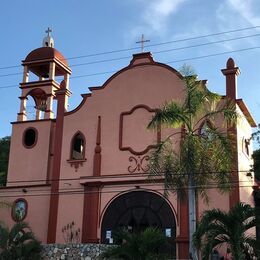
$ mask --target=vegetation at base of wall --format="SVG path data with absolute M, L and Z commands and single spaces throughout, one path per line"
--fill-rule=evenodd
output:
M 252 259 L 259 259 L 260 253 L 260 246 L 259 241 L 257 241 L 254 235 L 250 235 L 249 230 L 255 227 L 257 223 L 256 212 L 254 208 L 247 204 L 239 203 L 228 212 L 225 212 L 218 209 L 214 209 L 205 211 L 198 225 L 193 237 L 193 241 L 196 247 L 201 250 L 202 260 L 208 260 L 214 249 L 216 249 L 222 245 L 228 246 L 233 259 L 239 260 Z
M 119 245 L 106 250 L 102 255 L 102 259 L 114 259 L 137 260 L 154 260 L 159 259 L 157 260 L 170 259 L 165 255 L 159 253 L 160 248 L 167 245 L 167 239 L 163 233 L 159 229 L 151 227 L 147 227 L 144 231 L 140 232 L 131 232 L 125 229 L 122 229 L 115 233 L 113 237 L 115 244 Z
M 11 140 L 10 136 L 7 136 L 0 139 L 0 187 L 3 186 L 5 186 L 6 182 L 8 167 L 9 154 L 10 146 L 10 140 Z
M 67 243 L 79 243 L 80 239 L 80 235 L 81 233 L 80 228 L 77 228 L 74 221 L 71 222 L 63 226 L 62 231 L 63 238 L 66 244 Z
M 15 224 L 10 230 L 4 223 L 0 223 L 0 260 L 37 260 L 41 259 L 41 244 L 35 237 L 28 224 L 24 222 L 19 222 Z
M 260 149 L 254 150 L 252 157 L 254 161 L 253 172 L 254 170 L 255 177 L 259 182 L 260 180 Z M 259 148 L 260 144 L 260 124 L 258 124 L 257 129 L 252 135 L 251 139 L 258 145 L 258 149 Z
M 256 149 L 253 153 L 253 157 L 252 155 L 254 162 L 254 172 L 256 180 L 260 181 L 260 149 L 257 150 Z

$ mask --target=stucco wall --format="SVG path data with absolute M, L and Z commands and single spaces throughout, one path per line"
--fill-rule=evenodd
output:
M 253 143 L 251 139 L 252 129 L 242 112 L 238 107 L 238 112 L 239 114 L 237 131 L 238 149 L 238 158 L 239 180 L 239 184 L 240 198 L 241 202 L 247 203 L 254 206 L 253 195 L 253 191 L 252 187 L 254 184 L 254 175 L 252 172 L 250 176 L 250 171 L 252 167 L 253 163 L 252 155 L 253 149 Z M 249 141 L 248 148 L 247 152 L 246 145 L 246 141 Z
M 50 120 L 46 121 L 40 121 L 26 122 L 18 124 L 13 124 L 11 141 L 10 154 L 8 173 L 7 186 L 27 185 L 46 183 L 46 179 L 48 174 L 49 168 L 50 151 L 51 133 L 51 126 L 52 122 Z M 26 129 L 31 128 L 36 129 L 37 135 L 37 139 L 36 144 L 31 148 L 26 148 L 23 143 L 23 136 Z
M 0 189 L 1 200 L 9 202 L 12 205 L 15 200 L 19 198 L 26 200 L 28 205 L 27 211 L 27 215 L 23 221 L 28 223 L 32 229 L 38 239 L 44 243 L 45 243 L 47 239 L 47 235 L 49 214 L 50 186 L 39 186 L 37 187 L 25 188 L 21 187 L 21 188 Z M 0 208 L 0 221 L 2 221 L 10 227 L 15 223 L 12 217 L 11 208 Z

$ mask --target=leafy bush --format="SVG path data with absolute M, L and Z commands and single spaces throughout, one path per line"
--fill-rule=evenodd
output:
M 1 223 L 0 226 L 0 260 L 37 260 L 41 259 L 41 245 L 39 241 L 35 237 L 33 233 L 27 223 L 23 222 L 17 222 L 10 230 L 5 224 Z

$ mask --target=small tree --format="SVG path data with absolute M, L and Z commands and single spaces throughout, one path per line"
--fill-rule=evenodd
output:
M 260 149 L 258 149 L 259 150 L 255 150 L 253 153 L 253 157 L 252 155 L 254 161 L 254 165 L 253 169 L 254 171 L 255 177 L 259 182 L 260 180 Z
M 170 191 L 177 193 L 182 197 L 184 193 L 188 188 L 189 212 L 189 229 L 190 253 L 193 259 L 197 259 L 197 254 L 192 242 L 192 237 L 196 227 L 196 194 L 201 196 L 208 201 L 207 190 L 211 184 L 223 191 L 230 190 L 231 171 L 232 161 L 232 148 L 226 132 L 222 132 L 212 123 L 217 119 L 221 118 L 224 123 L 229 125 L 236 120 L 237 116 L 234 103 L 227 99 L 223 100 L 220 96 L 209 91 L 203 82 L 198 80 L 197 77 L 190 68 L 185 67 L 183 71 L 186 90 L 186 96 L 184 102 L 171 101 L 158 110 L 147 127 L 152 128 L 156 128 L 162 125 L 181 130 L 169 136 L 164 140 L 152 154 L 150 162 L 151 178 L 163 178 L 164 182 L 164 187 L 166 194 Z M 178 152 L 174 150 L 171 139 L 178 135 L 182 135 L 180 143 L 180 149 Z
M 65 243 L 79 243 L 80 239 L 80 228 L 76 228 L 75 223 L 73 220 L 70 224 L 69 222 L 68 224 L 63 226 L 62 231 L 63 236 Z
M 10 147 L 10 136 L 6 136 L 8 137 L 0 138 L 0 187 L 3 186 L 5 186 L 6 182 L 8 166 L 9 153 Z
M 240 260 L 249 259 L 253 259 L 253 257 L 259 257 L 259 242 L 256 241 L 255 236 L 250 235 L 249 230 L 256 226 L 256 214 L 255 209 L 250 206 L 250 205 L 239 203 L 227 213 L 217 209 L 205 211 L 201 220 L 198 225 L 193 238 L 194 243 L 197 248 L 202 249 L 202 260 L 208 260 L 214 248 L 217 248 L 223 245 L 227 246 L 230 248 L 233 259 Z
M 42 258 L 40 254 L 41 250 L 41 246 L 39 241 L 35 237 L 33 233 L 27 223 L 23 222 L 17 222 L 10 230 L 7 226 L 2 223 L 0 225 L 0 260 L 37 260 Z
M 158 253 L 159 248 L 167 244 L 167 240 L 162 231 L 156 228 L 148 227 L 143 231 L 139 233 L 132 233 L 125 229 L 118 231 L 113 238 L 115 239 L 115 244 L 120 244 L 117 246 L 111 247 L 104 252 L 102 256 L 106 259 L 115 259 L 138 260 L 147 260 L 166 259 L 163 255 Z

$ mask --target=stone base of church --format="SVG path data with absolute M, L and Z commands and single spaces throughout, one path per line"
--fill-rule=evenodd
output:
M 79 260 L 84 259 L 91 260 L 100 259 L 99 257 L 101 253 L 105 251 L 108 247 L 112 247 L 110 245 L 98 244 L 88 243 L 90 244 L 73 243 L 75 244 L 44 244 L 43 247 L 42 256 L 44 260 L 53 259 L 68 259 Z

